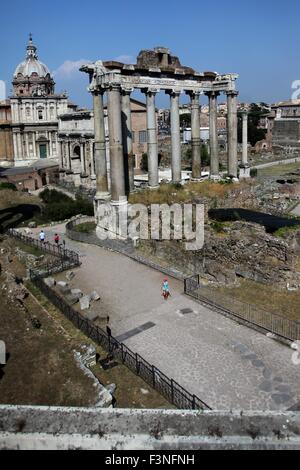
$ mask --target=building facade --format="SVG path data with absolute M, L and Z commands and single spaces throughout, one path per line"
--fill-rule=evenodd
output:
M 11 127 L 12 122 L 10 100 L 6 100 L 1 102 L 0 103 L 0 166 L 5 167 L 9 167 L 13 165 L 14 155 L 13 143 L 12 126 Z
M 278 148 L 294 150 L 300 150 L 300 100 L 289 100 L 291 101 L 280 102 L 276 104 L 272 105 L 270 114 L 268 118 L 267 128 L 269 133 L 272 134 L 272 139 L 273 147 Z
M 37 49 L 30 36 L 25 60 L 17 66 L 13 78 L 13 94 L 10 99 L 11 115 L 11 127 L 13 140 L 14 160 L 14 166 L 28 166 L 40 159 L 47 159 L 58 162 L 60 155 L 60 148 L 58 144 L 58 116 L 73 110 L 74 106 L 68 103 L 68 99 L 66 94 L 55 94 L 55 83 L 47 66 L 38 60 Z

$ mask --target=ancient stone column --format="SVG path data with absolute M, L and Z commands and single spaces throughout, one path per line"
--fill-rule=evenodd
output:
M 81 173 L 84 174 L 85 174 L 85 157 L 84 148 L 84 144 L 82 141 L 80 144 L 80 152 L 81 168 Z
M 103 98 L 103 91 L 93 91 L 94 115 L 95 143 L 94 157 L 95 161 L 96 179 L 96 189 L 97 187 L 96 199 L 101 200 L 106 200 L 110 198 L 108 186 L 107 173 L 106 150 L 105 127 L 104 117 Z M 94 165 L 91 161 L 91 171 L 92 175 L 94 173 L 93 169 Z M 91 152 L 91 159 L 93 156 Z
M 71 166 L 72 168 L 71 161 L 71 144 L 69 140 L 67 143 L 67 166 L 68 170 L 72 171 L 71 170 Z
M 191 101 L 191 122 L 192 156 L 192 179 L 197 180 L 201 179 L 201 149 L 200 126 L 200 110 L 199 101 L 200 93 L 196 92 L 196 93 L 192 92 L 194 93 L 190 93 Z
M 127 193 L 131 192 L 135 190 L 134 181 L 134 167 L 135 165 L 133 153 L 132 125 L 131 109 L 131 105 L 130 96 L 133 90 L 134 89 L 122 89 L 122 124 L 123 142 L 124 160 L 125 182 L 125 188 Z
M 148 184 L 151 189 L 159 187 L 158 162 L 158 154 L 157 131 L 155 99 L 156 91 L 148 89 L 144 91 L 146 92 L 147 111 L 147 142 L 148 164 L 148 176 L 149 174 Z
M 121 107 L 121 87 L 116 85 L 110 87 L 107 93 L 108 95 L 108 114 L 109 136 L 110 161 L 111 171 L 111 184 L 112 204 L 119 205 L 126 204 L 127 202 L 125 187 L 124 160 L 123 155 L 122 132 Z
M 236 180 L 238 176 L 238 170 L 237 147 L 237 101 L 238 91 L 228 91 L 227 93 L 228 119 L 227 118 L 228 138 L 228 176 Z
M 218 140 L 217 117 L 217 97 L 219 96 L 219 92 L 214 91 L 206 93 L 209 99 L 209 126 L 210 148 L 210 178 L 216 180 L 220 179 L 219 168 L 219 161 Z
M 242 161 L 240 165 L 240 178 L 249 178 L 250 176 L 250 167 L 248 163 L 248 113 L 245 109 L 242 112 Z
M 57 140 L 58 148 L 59 167 L 60 170 L 62 170 L 64 169 L 64 165 L 63 148 L 63 141 L 61 140 Z
M 171 110 L 171 130 L 172 152 L 172 183 L 181 183 L 182 179 L 181 166 L 181 150 L 180 127 L 179 102 L 179 97 L 181 93 L 176 91 L 172 91 L 167 94 L 170 94 Z

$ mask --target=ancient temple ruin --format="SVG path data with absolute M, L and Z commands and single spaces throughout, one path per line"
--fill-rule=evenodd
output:
M 97 178 L 97 190 L 96 201 L 111 200 L 112 204 L 126 204 L 128 191 L 134 189 L 134 175 L 130 97 L 134 90 L 138 90 L 146 95 L 147 109 L 147 128 L 148 140 L 147 147 L 149 180 L 148 184 L 150 188 L 159 187 L 157 130 L 155 100 L 156 94 L 162 91 L 170 96 L 172 148 L 172 182 L 181 183 L 181 150 L 179 104 L 180 96 L 185 93 L 190 97 L 192 117 L 192 180 L 201 180 L 201 153 L 199 99 L 202 94 L 208 96 L 209 102 L 211 173 L 211 179 L 220 179 L 219 167 L 217 121 L 217 99 L 221 92 L 227 94 L 228 110 L 228 175 L 234 179 L 238 179 L 237 138 L 237 93 L 236 86 L 237 74 L 222 75 L 212 72 L 198 72 L 189 67 L 182 66 L 179 59 L 171 54 L 170 49 L 159 47 L 152 50 L 142 50 L 138 56 L 136 64 L 126 64 L 115 61 L 98 62 L 82 66 L 81 71 L 88 73 L 90 78 L 90 91 L 93 95 L 95 124 L 95 162 Z M 107 99 L 109 134 L 110 174 L 110 183 L 107 177 L 103 98 L 107 92 Z

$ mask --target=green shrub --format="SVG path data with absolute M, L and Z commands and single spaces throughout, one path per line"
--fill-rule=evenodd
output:
M 16 186 L 12 183 L 6 182 L 2 182 L 4 183 L 0 183 L 0 190 L 8 190 L 6 189 L 10 190 L 17 191 L 17 190 Z
M 214 221 L 211 223 L 211 227 L 214 228 L 212 229 L 218 233 L 222 233 L 224 232 L 224 228 L 226 225 L 226 223 L 218 221 Z
M 94 208 L 92 203 L 88 200 L 79 195 L 75 201 L 71 198 L 63 193 L 55 190 L 46 189 L 39 195 L 45 204 L 42 215 L 46 222 L 51 221 L 59 221 L 71 218 L 79 214 L 91 216 L 95 215 L 94 214 Z
M 208 152 L 208 148 L 207 145 L 202 145 L 201 148 L 201 159 L 202 165 L 206 166 L 210 165 L 210 156 Z
M 50 190 L 47 188 L 42 192 L 40 194 L 40 198 L 47 204 L 55 203 L 68 202 L 72 201 L 74 200 L 67 195 L 62 192 L 55 190 Z
M 94 232 L 96 228 L 96 224 L 92 222 L 88 222 L 80 224 L 75 227 L 75 231 L 81 233 L 90 233 Z

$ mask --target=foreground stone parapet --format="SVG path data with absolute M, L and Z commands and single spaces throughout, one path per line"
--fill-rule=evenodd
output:
M 150 449 L 161 450 L 199 450 L 206 449 L 255 450 L 300 450 L 300 412 L 277 413 L 203 412 L 164 410 L 126 410 L 90 408 L 57 408 L 35 407 L 0 406 L 0 449 L 71 449 L 128 450 Z

